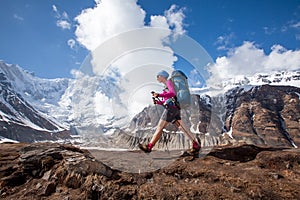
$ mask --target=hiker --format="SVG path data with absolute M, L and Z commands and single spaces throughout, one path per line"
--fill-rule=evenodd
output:
M 191 133 L 189 129 L 187 129 L 185 125 L 181 119 L 180 112 L 180 108 L 174 100 L 176 93 L 173 82 L 170 80 L 168 80 L 169 74 L 163 70 L 157 73 L 157 81 L 164 84 L 166 87 L 162 93 L 158 93 L 152 92 L 153 98 L 156 104 L 163 105 L 165 108 L 160 119 L 158 123 L 157 128 L 149 144 L 140 144 L 139 147 L 142 150 L 147 153 L 150 153 L 155 145 L 162 135 L 164 129 L 170 122 L 173 123 L 183 131 L 188 137 L 192 142 L 192 148 L 186 152 L 192 155 L 198 154 L 201 148 L 200 142 L 198 143 L 197 139 L 194 134 Z M 159 96 L 163 100 L 156 100 Z

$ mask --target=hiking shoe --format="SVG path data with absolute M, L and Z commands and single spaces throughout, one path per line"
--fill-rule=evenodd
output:
M 187 154 L 192 156 L 196 156 L 194 157 L 199 156 L 199 151 L 200 153 L 201 148 L 199 145 L 197 148 L 193 147 L 191 149 L 187 150 Z
M 146 153 L 150 153 L 151 151 L 151 149 L 149 149 L 147 144 L 139 144 L 139 148 Z

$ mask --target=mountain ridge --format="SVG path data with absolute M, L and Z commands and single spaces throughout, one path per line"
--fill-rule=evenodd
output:
M 70 133 L 65 127 L 54 119 L 39 111 L 35 108 L 33 104 L 29 103 L 24 98 L 19 92 L 24 84 L 21 84 L 20 83 L 20 79 L 29 82 L 26 78 L 26 73 L 24 72 L 19 73 L 22 69 L 17 66 L 11 65 L 11 66 L 0 63 L 0 85 L 1 89 L 0 98 L 0 130 L 1 136 L 7 138 L 18 141 L 27 142 L 31 142 L 45 140 L 56 140 L 64 138 L 65 139 L 69 138 Z M 16 87 L 19 83 L 21 88 Z M 11 67 L 11 72 L 7 67 Z
M 1 83 L 6 85 L 6 89 L 15 94 L 23 99 L 28 104 L 37 111 L 42 117 L 47 118 L 63 130 L 73 130 L 72 132 L 81 135 L 89 145 L 98 145 L 101 143 L 109 141 L 108 136 L 116 135 L 118 133 L 123 133 L 125 129 L 121 124 L 128 123 L 128 127 L 132 132 L 141 131 L 141 128 L 134 121 L 126 122 L 122 116 L 117 117 L 115 114 L 119 114 L 117 107 L 121 105 L 115 104 L 122 101 L 118 100 L 122 91 L 116 79 L 109 77 L 87 76 L 83 75 L 79 78 L 73 79 L 62 78 L 56 79 L 43 79 L 36 77 L 31 73 L 27 72 L 17 65 L 9 65 L 0 60 L 0 73 Z M 227 98 L 225 94 L 238 88 L 242 89 L 245 94 L 264 83 L 264 85 L 295 85 L 299 87 L 300 83 L 300 71 L 294 71 L 292 72 L 273 72 L 268 75 L 264 74 L 257 74 L 252 77 L 241 76 L 226 82 L 222 82 L 220 92 L 217 96 L 213 94 L 213 89 L 205 88 L 191 88 L 192 93 L 195 95 L 193 102 L 197 104 L 198 108 L 194 111 L 187 113 L 183 113 L 186 115 L 191 114 L 191 118 L 189 123 L 192 131 L 198 134 L 207 132 L 209 123 L 218 128 L 211 131 L 226 133 L 230 139 L 231 134 L 228 120 L 224 119 L 229 116 L 226 112 L 230 102 L 225 102 Z M 205 140 L 207 144 L 214 145 L 220 142 L 218 133 L 211 141 Z M 212 102 L 212 98 L 219 99 L 223 99 L 223 102 Z M 213 116 L 215 111 L 211 112 L 211 108 L 219 111 L 218 116 Z M 149 109 L 153 113 L 157 113 L 157 109 Z M 147 131 L 152 133 L 155 125 Z M 295 92 L 299 100 L 300 92 Z M 225 118 L 220 120 L 209 120 L 219 118 Z M 157 120 L 152 119 L 152 123 L 156 123 Z M 1 101 L 5 103 L 3 97 Z M 233 95 L 239 95 L 238 93 Z

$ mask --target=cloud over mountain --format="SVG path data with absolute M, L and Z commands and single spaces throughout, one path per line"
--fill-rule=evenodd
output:
M 139 28 L 148 27 L 157 27 L 166 28 L 172 30 L 174 35 L 179 35 L 185 33 L 183 25 L 183 21 L 185 17 L 184 12 L 183 14 L 184 9 L 180 9 L 175 5 L 171 5 L 170 9 L 165 11 L 163 15 L 150 16 L 149 26 L 145 20 L 146 12 L 137 2 L 137 0 L 127 0 L 125 4 L 123 0 L 103 0 L 101 1 L 96 1 L 95 7 L 83 10 L 75 19 L 77 26 L 75 33 L 78 42 L 82 44 L 86 48 L 92 51 L 96 48 L 103 42 L 109 38 L 126 31 L 128 31 Z
M 231 49 L 228 51 L 227 56 L 218 57 L 213 65 L 208 68 L 212 75 L 210 79 L 212 83 L 217 81 L 229 79 L 239 75 L 252 76 L 257 73 L 262 73 L 276 71 L 291 71 L 300 69 L 300 50 L 288 50 L 280 45 L 273 45 L 269 54 L 267 54 L 253 42 L 245 41 L 242 45 Z
M 126 31 L 133 29 L 144 27 L 145 11 L 138 5 L 136 0 L 129 0 L 125 2 L 121 0 L 105 0 L 96 2 L 95 8 L 89 8 L 82 11 L 75 19 L 78 23 L 75 34 L 76 34 L 78 42 L 79 42 L 85 47 L 89 50 L 93 50 L 104 41 L 108 38 L 120 33 Z

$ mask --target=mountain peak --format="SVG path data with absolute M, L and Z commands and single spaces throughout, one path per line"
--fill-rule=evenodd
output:
M 233 78 L 228 79 L 223 81 L 218 84 L 217 85 L 217 86 L 225 89 L 226 90 L 239 86 L 243 86 L 250 85 L 254 86 L 257 85 L 266 85 L 264 84 L 273 85 L 286 85 L 291 86 L 300 87 L 300 71 L 272 71 L 274 72 L 266 73 L 257 73 L 252 76 L 246 76 L 242 75 L 236 76 Z

